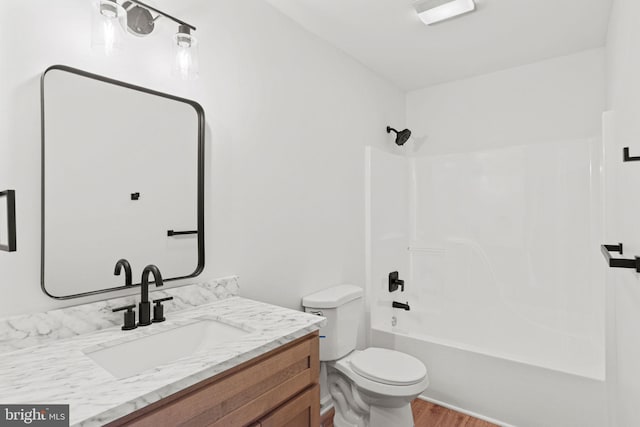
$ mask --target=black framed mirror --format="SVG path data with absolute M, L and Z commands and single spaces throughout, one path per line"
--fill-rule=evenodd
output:
M 128 259 L 133 273 L 133 286 L 139 285 L 142 270 L 149 264 L 158 265 L 166 282 L 198 276 L 204 268 L 204 110 L 197 102 L 137 86 L 62 65 L 47 68 L 41 79 L 42 131 L 42 222 L 41 287 L 46 294 L 56 299 L 67 299 L 127 288 L 123 276 L 114 276 L 114 268 L 119 259 Z
M 16 226 L 15 197 L 15 190 L 7 190 L 3 191 L 0 191 L 0 251 L 15 252 L 17 247 Z

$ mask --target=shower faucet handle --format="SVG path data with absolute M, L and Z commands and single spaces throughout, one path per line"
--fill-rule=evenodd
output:
M 402 292 L 404 292 L 404 284 L 405 284 L 404 280 L 399 279 L 399 274 L 398 270 L 393 272 L 389 273 L 389 279 L 388 283 L 389 287 L 389 292 L 393 292 L 397 290 L 400 286 Z

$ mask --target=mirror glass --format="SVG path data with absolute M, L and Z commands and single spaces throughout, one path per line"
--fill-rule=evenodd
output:
M 119 277 L 113 274 L 118 259 L 127 259 L 132 267 L 134 285 L 139 284 L 142 271 L 149 263 L 158 266 L 165 281 L 197 276 L 204 267 L 203 157 L 204 145 L 204 113 L 200 105 L 195 102 L 131 85 L 63 66 L 55 66 L 48 69 L 42 76 L 42 127 L 42 289 L 53 298 L 69 298 L 122 288 L 125 284 L 124 272 Z

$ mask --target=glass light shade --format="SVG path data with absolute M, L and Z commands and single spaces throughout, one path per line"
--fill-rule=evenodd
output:
M 475 4 L 474 0 L 422 0 L 414 3 L 414 7 L 420 18 L 425 24 L 429 25 L 449 19 L 475 10 Z
M 113 55 L 119 51 L 124 47 L 126 33 L 125 33 L 127 14 L 123 7 L 114 0 L 98 0 L 94 3 L 95 9 L 92 15 L 92 49 L 103 52 L 107 56 Z
M 194 36 L 186 32 L 178 32 L 174 37 L 174 58 L 173 75 L 184 80 L 193 80 L 198 78 L 199 72 L 198 41 Z

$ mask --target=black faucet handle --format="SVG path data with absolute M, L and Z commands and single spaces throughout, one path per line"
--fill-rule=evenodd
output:
M 125 310 L 131 310 L 135 309 L 136 305 L 134 304 L 130 305 L 129 305 L 117 308 L 112 309 L 112 312 L 117 312 Z
M 173 300 L 172 296 L 168 297 L 152 300 L 155 304 L 153 311 L 154 311 L 154 316 L 152 322 L 157 323 L 162 322 L 166 320 L 163 313 L 164 309 L 162 302 L 166 301 Z
M 133 304 L 117 308 L 112 309 L 112 312 L 117 312 L 127 310 L 124 314 L 124 325 L 122 326 L 122 330 L 131 330 L 137 328 L 136 321 L 136 315 L 134 310 L 137 305 Z

